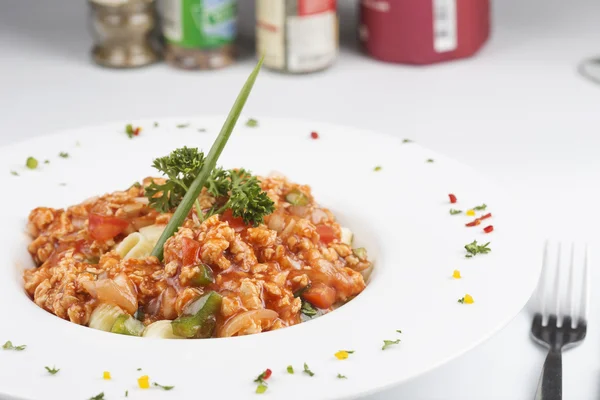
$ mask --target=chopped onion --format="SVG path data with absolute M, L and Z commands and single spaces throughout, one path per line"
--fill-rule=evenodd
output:
M 149 199 L 146 197 L 137 197 L 133 199 L 135 202 L 148 205 L 149 203 Z
M 311 216 L 311 222 L 314 224 L 319 224 L 323 221 L 328 219 L 328 215 L 322 209 L 318 208 L 317 208 L 312 211 Z
M 341 227 L 341 242 L 350 246 L 352 245 L 353 241 L 353 234 L 351 230 L 345 227 Z
M 268 228 L 280 232 L 284 229 L 285 223 L 284 217 L 280 214 L 274 214 L 269 217 Z
M 162 292 L 161 299 L 161 313 L 164 318 L 169 320 L 177 318 L 177 313 L 175 307 L 175 303 L 177 295 L 176 291 L 173 287 L 169 287 Z
M 308 209 L 306 206 L 293 205 L 288 208 L 289 212 L 294 215 L 303 218 L 301 217 L 305 217 Z
M 280 236 L 283 237 L 285 237 L 292 233 L 296 223 L 294 219 L 290 219 L 289 223 L 288 224 L 283 231 Z
M 228 320 L 222 327 L 220 337 L 229 337 L 234 336 L 240 332 L 254 325 L 257 325 L 263 327 L 263 324 L 271 325 L 278 316 L 277 312 L 269 309 L 259 309 L 257 310 L 252 310 L 241 313 Z
M 300 270 L 302 266 L 300 262 L 296 260 L 291 257 L 287 257 L 286 256 L 287 260 L 293 269 Z
M 85 223 L 87 222 L 87 218 L 83 218 L 73 217 L 71 221 L 72 224 L 74 228 L 75 228 L 78 230 L 83 229 L 81 228 L 85 227 Z
M 133 315 L 138 308 L 137 297 L 135 293 L 135 289 L 126 275 L 122 273 L 111 279 L 103 279 L 95 281 L 86 281 L 81 283 L 91 296 L 99 300 L 99 301 L 116 305 L 122 308 L 130 314 Z

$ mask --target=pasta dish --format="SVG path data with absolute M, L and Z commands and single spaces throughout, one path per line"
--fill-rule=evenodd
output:
M 296 184 L 281 176 L 257 177 L 242 169 L 232 170 L 214 169 L 178 228 L 160 245 L 160 240 L 182 199 L 203 166 L 204 155 L 196 149 L 183 148 L 155 161 L 154 165 L 165 177 L 147 178 L 125 190 L 102 195 L 64 209 L 40 207 L 30 212 L 27 229 L 33 239 L 28 248 L 37 267 L 24 272 L 24 288 L 37 305 L 61 318 L 97 329 L 127 335 L 168 338 L 201 338 L 238 336 L 273 330 L 294 325 L 326 313 L 351 300 L 365 288 L 365 275 L 373 268 L 364 248 L 353 248 L 353 233 L 339 225 L 331 211 L 320 206 L 314 199 L 309 186 Z

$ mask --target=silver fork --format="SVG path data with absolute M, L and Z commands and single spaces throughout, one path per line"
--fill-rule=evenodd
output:
M 543 368 L 536 393 L 535 400 L 562 400 L 562 351 L 580 344 L 586 336 L 589 298 L 589 259 L 587 245 L 583 247 L 583 254 L 576 253 L 575 245 L 571 244 L 567 263 L 568 267 L 566 279 L 568 279 L 566 294 L 561 295 L 561 276 L 565 271 L 565 263 L 562 259 L 561 242 L 557 246 L 556 255 L 552 258 L 549 253 L 550 244 L 546 243 L 542 273 L 537 291 L 538 300 L 537 311 L 534 317 L 531 330 L 532 338 L 538 343 L 549 349 Z M 583 267 L 582 279 L 578 290 L 575 289 L 575 277 L 577 265 Z M 551 288 L 549 284 L 550 279 L 549 273 L 554 268 L 554 281 Z M 566 312 L 564 307 L 562 302 L 566 302 Z

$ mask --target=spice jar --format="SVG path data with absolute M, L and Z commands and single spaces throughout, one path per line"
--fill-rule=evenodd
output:
M 166 41 L 165 58 L 169 64 L 179 68 L 188 69 L 211 69 L 220 68 L 232 64 L 235 59 L 235 41 L 237 30 L 237 1 L 233 0 L 162 0 L 161 5 L 162 29 Z
M 360 14 L 359 37 L 367 53 L 373 57 L 384 61 L 409 64 L 427 64 L 467 57 L 476 53 L 488 39 L 490 31 L 490 0 L 360 0 Z
M 338 23 L 335 0 L 256 0 L 256 45 L 258 57 L 265 55 L 264 66 L 274 70 L 290 73 L 309 73 L 325 69 L 334 63 L 338 50 Z
M 97 63 L 104 66 L 118 68 L 128 68 L 145 66 L 158 60 L 159 56 L 153 38 L 153 31 L 156 24 L 154 0 L 88 0 L 92 11 L 91 19 L 95 42 L 92 52 L 93 59 Z

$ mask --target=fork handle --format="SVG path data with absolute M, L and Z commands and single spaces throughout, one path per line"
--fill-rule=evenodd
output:
M 536 393 L 535 400 L 562 400 L 562 354 L 560 349 L 550 349 L 546 358 Z

